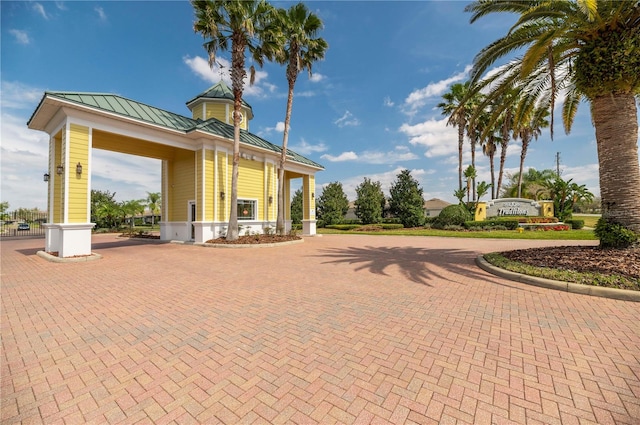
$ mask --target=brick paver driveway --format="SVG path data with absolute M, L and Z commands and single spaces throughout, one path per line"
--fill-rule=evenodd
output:
M 551 244 L 546 242 L 367 236 L 328 236 L 306 239 L 303 244 L 257 249 L 210 249 L 194 246 L 121 240 L 112 235 L 95 236 L 93 248 L 105 258 L 85 263 L 49 263 L 35 255 L 44 240 L 2 241 L 2 423 L 286 423 L 321 423 L 626 424 L 640 424 L 640 304 L 548 290 L 516 283 L 487 274 L 472 263 L 478 252 Z

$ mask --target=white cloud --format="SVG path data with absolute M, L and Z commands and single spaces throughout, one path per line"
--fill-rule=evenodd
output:
M 230 75 L 231 63 L 226 59 L 217 56 L 213 69 L 209 65 L 208 60 L 199 56 L 192 57 L 186 56 L 182 59 L 186 65 L 199 77 L 206 82 L 213 84 L 217 83 L 221 78 L 230 88 L 232 85 Z M 247 70 L 247 76 L 244 81 L 244 85 L 243 96 L 251 96 L 262 97 L 267 96 L 265 92 L 272 93 L 278 88 L 276 86 L 266 81 L 268 74 L 266 71 L 256 69 L 254 85 L 252 87 L 249 83 L 249 70 Z
M 49 17 L 46 12 L 43 5 L 40 3 L 35 2 L 33 5 L 34 10 L 42 16 L 43 18 L 48 20 L 50 18 Z
M 426 87 L 411 92 L 404 101 L 403 110 L 409 115 L 414 115 L 417 111 L 419 109 L 426 104 L 428 99 L 440 96 L 445 93 L 448 87 L 452 84 L 466 79 L 472 67 L 471 65 L 467 65 L 463 71 L 443 80 L 433 83 L 428 84 Z
M 67 8 L 63 1 L 56 1 L 55 3 L 57 8 L 60 10 L 67 10 Z
M 365 151 L 360 154 L 358 154 L 352 151 L 344 152 L 337 156 L 326 154 L 321 157 L 331 162 L 338 162 L 351 161 L 370 164 L 393 164 L 399 162 L 418 159 L 418 156 L 409 151 L 408 147 L 404 146 L 398 146 L 392 151 L 387 152 L 373 151 Z
M 16 40 L 19 44 L 23 44 L 26 45 L 30 43 L 30 39 L 28 33 L 25 31 L 13 29 L 9 29 L 9 33 L 14 36 Z
M 324 143 L 321 143 L 314 145 L 309 144 L 303 137 L 299 143 L 294 145 L 290 145 L 290 149 L 302 155 L 308 155 L 314 153 L 323 152 L 329 149 Z
M 98 16 L 101 21 L 105 21 L 107 20 L 107 16 L 102 7 L 98 6 L 97 5 L 94 9 L 94 10 L 98 15 Z
M 357 160 L 358 159 L 358 155 L 354 152 L 352 151 L 348 151 L 350 152 L 344 152 L 341 154 L 337 156 L 335 156 L 327 154 L 321 156 L 322 159 L 325 159 L 331 162 L 342 162 L 346 161 Z
M 425 156 L 429 158 L 457 153 L 458 147 L 458 137 L 457 130 L 453 127 L 447 126 L 447 117 L 439 120 L 433 118 L 423 122 L 413 125 L 405 123 L 398 130 L 409 137 L 409 144 L 416 146 L 424 146 L 426 149 Z
M 284 126 L 285 128 L 284 122 L 277 122 L 275 126 L 273 127 L 266 127 L 263 131 L 258 134 L 261 135 L 266 135 L 270 134 L 274 131 L 281 133 L 285 132 L 284 131 Z
M 2 97 L 0 97 L 0 105 L 4 111 L 4 109 L 28 109 L 31 113 L 38 104 L 44 93 L 44 90 L 28 86 L 18 82 L 11 82 L 2 80 L 0 83 L 2 93 Z
M 360 125 L 360 121 L 355 117 L 353 115 L 350 111 L 347 110 L 342 117 L 333 122 L 340 128 L 347 126 L 356 126 Z
M 317 94 L 313 91 L 303 91 L 301 92 L 294 92 L 294 97 L 312 97 L 316 95 Z
M 391 107 L 392 107 L 396 104 L 392 101 L 391 100 L 388 96 L 384 98 L 384 106 Z
M 318 73 L 313 73 L 311 77 L 310 76 L 309 81 L 314 82 L 319 82 L 327 78 L 326 77 L 326 76 L 322 74 Z

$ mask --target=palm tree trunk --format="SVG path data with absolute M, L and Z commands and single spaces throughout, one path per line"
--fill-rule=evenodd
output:
M 500 190 L 501 188 L 504 169 L 505 159 L 506 161 L 506 155 L 508 144 L 508 139 L 507 142 L 502 141 L 501 143 L 500 164 L 499 170 L 498 181 L 496 191 L 496 196 L 499 197 L 500 195 Z
M 244 78 L 246 75 L 244 68 L 244 54 L 245 46 L 243 41 L 240 36 L 232 36 L 232 67 L 231 71 L 232 89 L 234 96 L 234 110 L 233 114 L 234 128 L 233 160 L 232 163 L 232 178 L 230 208 L 229 220 L 226 235 L 226 239 L 230 241 L 237 240 L 239 235 L 238 228 L 237 202 L 238 198 L 238 185 L 240 154 L 240 125 L 241 105 L 243 90 Z
M 523 171 L 524 163 L 530 139 L 529 137 L 525 135 L 522 140 L 522 147 L 520 159 L 520 163 L 518 181 L 518 198 L 522 198 L 522 187 Z
M 638 117 L 635 97 L 631 94 L 612 94 L 604 96 L 595 97 L 591 102 L 591 110 L 596 136 L 599 164 L 599 176 L 603 213 L 603 217 L 609 220 L 620 224 L 640 234 L 640 166 L 638 162 Z
M 475 156 L 476 140 L 473 138 L 471 138 L 471 164 L 475 171 Z M 476 201 L 476 178 L 475 175 L 472 179 L 472 199 L 475 203 Z
M 279 178 L 278 183 L 278 207 L 276 228 L 276 232 L 281 235 L 285 235 L 284 214 L 284 175 L 289 131 L 292 108 L 294 87 L 297 74 L 292 78 L 288 78 L 289 82 L 288 96 L 285 119 L 283 137 L 282 150 L 279 165 L 279 169 L 278 174 Z
M 465 124 L 463 121 L 458 123 L 458 146 L 459 176 L 459 190 L 462 190 L 463 186 L 462 185 L 462 176 L 463 172 L 462 170 L 463 152 L 464 138 Z
M 495 176 L 494 155 L 494 151 L 489 154 L 490 165 L 491 181 L 491 187 L 492 193 L 491 195 L 492 199 L 496 199 L 495 192 Z

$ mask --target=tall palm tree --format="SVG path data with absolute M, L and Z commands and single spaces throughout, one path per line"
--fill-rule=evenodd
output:
M 500 136 L 497 136 L 495 132 L 491 132 L 482 144 L 482 149 L 484 155 L 488 156 L 490 164 L 491 184 L 491 199 L 496 199 L 495 184 L 495 165 L 494 161 L 495 153 L 497 149 L 497 143 L 500 143 Z
M 487 122 L 477 119 L 475 120 L 467 120 L 466 129 L 470 144 L 471 154 L 471 165 L 475 170 L 475 154 L 477 144 L 482 144 L 484 129 L 484 125 Z M 473 113 L 483 101 L 483 97 L 482 93 L 476 93 L 472 96 L 468 97 L 465 103 L 465 108 L 470 117 Z M 475 175 L 472 180 L 472 200 L 476 202 L 476 188 Z
M 553 111 L 556 100 L 563 99 L 562 115 L 565 131 L 570 131 L 580 100 L 585 99 L 590 103 L 592 119 L 595 129 L 600 172 L 599 176 L 604 218 L 640 233 L 640 166 L 638 160 L 638 120 L 636 97 L 640 92 L 640 60 L 637 47 L 640 43 L 640 6 L 636 0 L 601 0 L 545 1 L 538 0 L 506 1 L 474 1 L 465 10 L 472 12 L 471 23 L 488 14 L 503 12 L 516 14 L 520 17 L 507 34 L 487 46 L 476 56 L 471 76 L 471 82 L 477 82 L 496 61 L 515 53 L 524 53 L 502 67 L 501 71 L 483 79 L 477 86 L 479 90 L 490 85 L 492 91 L 490 96 L 499 96 L 506 91 L 517 87 L 524 93 L 529 105 L 546 106 Z M 551 115 L 551 127 L 553 136 L 553 115 Z
M 469 89 L 469 82 L 463 83 L 459 83 L 453 84 L 448 92 L 443 95 L 444 102 L 440 103 L 436 106 L 442 110 L 442 114 L 448 116 L 447 125 L 456 126 L 458 131 L 458 157 L 459 191 L 463 188 L 462 182 L 463 180 L 462 161 L 465 130 L 469 111 L 464 107 Z
M 146 200 L 147 206 L 151 212 L 152 216 L 152 229 L 154 225 L 155 213 L 160 207 L 160 203 L 161 195 L 159 192 L 147 192 L 147 198 Z
M 237 199 L 238 175 L 240 156 L 240 130 L 242 97 L 244 86 L 244 80 L 247 75 L 245 68 L 245 53 L 248 49 L 257 65 L 262 66 L 265 58 L 272 59 L 276 48 L 273 23 L 275 16 L 275 9 L 264 0 L 192 0 L 191 3 L 195 10 L 194 32 L 202 34 L 206 41 L 203 45 L 209 56 L 209 65 L 214 66 L 216 55 L 220 50 L 225 51 L 231 48 L 231 73 L 232 89 L 234 96 L 234 110 L 233 114 L 234 128 L 233 160 L 232 171 L 231 205 L 227 232 L 226 236 L 227 240 L 236 240 L 238 236 L 238 222 Z M 251 67 L 250 83 L 253 83 L 255 69 Z
M 516 122 L 514 126 L 514 136 L 520 139 L 522 143 L 518 180 L 518 186 L 517 197 L 522 198 L 522 180 L 524 163 L 529 145 L 532 140 L 538 138 L 542 131 L 542 129 L 548 127 L 549 123 L 546 118 L 549 116 L 549 112 L 547 108 L 536 108 L 529 114 L 524 117 L 524 120 Z
M 282 43 L 281 48 L 275 58 L 278 63 L 286 65 L 286 76 L 288 84 L 288 94 L 283 136 L 282 150 L 279 164 L 278 205 L 276 232 L 280 234 L 285 234 L 284 215 L 284 174 L 287 155 L 287 146 L 290 127 L 294 88 L 298 75 L 302 70 L 307 69 L 310 77 L 312 73 L 312 66 L 314 62 L 322 60 L 328 47 L 328 42 L 316 35 L 323 27 L 321 19 L 307 8 L 302 2 L 291 6 L 288 10 L 278 9 L 278 26 L 282 35 L 280 39 Z

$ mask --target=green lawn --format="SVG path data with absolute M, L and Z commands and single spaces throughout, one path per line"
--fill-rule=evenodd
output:
M 323 228 L 317 228 L 318 234 L 353 234 L 386 235 L 423 236 L 458 237 L 461 238 L 486 238 L 503 239 L 568 240 L 597 240 L 592 230 L 549 231 L 525 231 L 520 233 L 516 230 L 474 231 L 459 231 L 428 229 L 408 229 L 386 230 L 371 232 L 357 231 L 355 230 L 345 231 Z
M 585 227 L 595 228 L 597 222 L 600 217 L 599 215 L 595 216 L 587 215 L 573 214 L 573 219 L 580 220 L 584 220 L 585 224 Z

